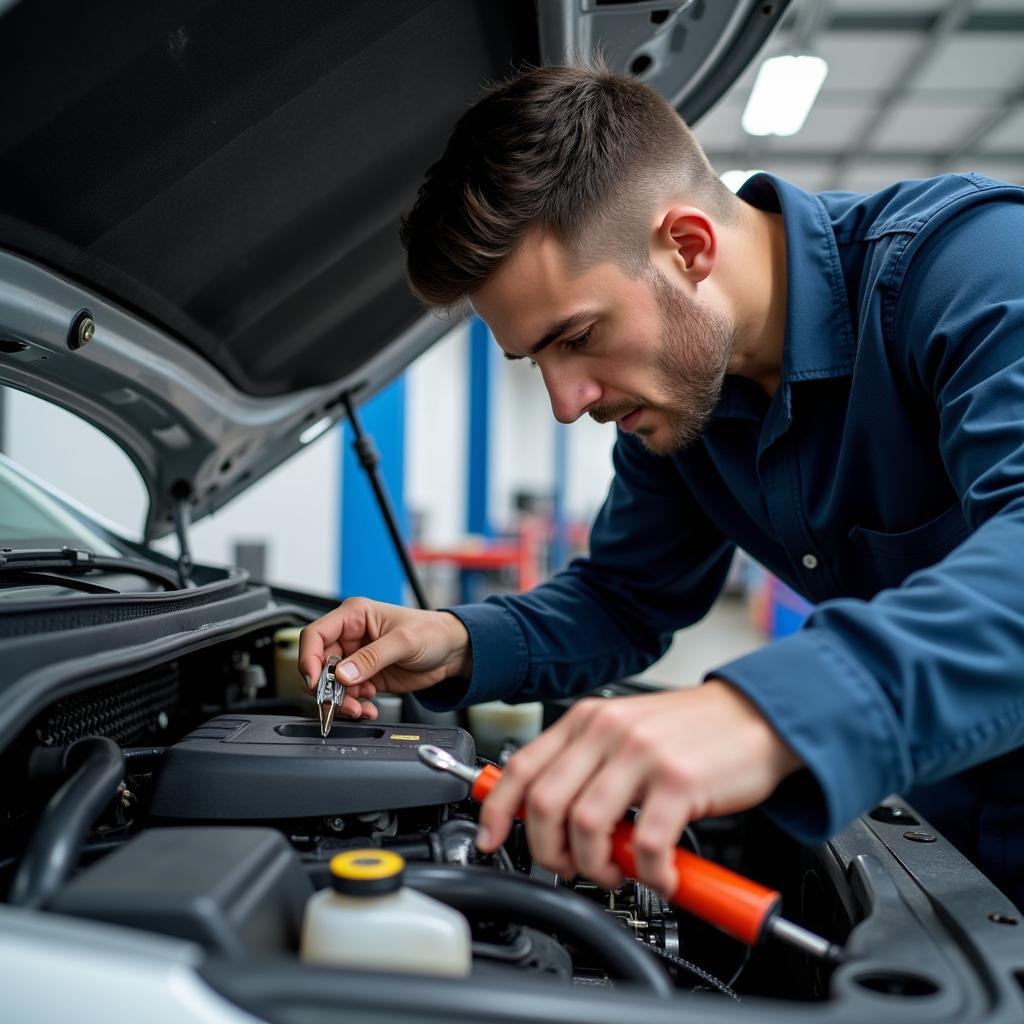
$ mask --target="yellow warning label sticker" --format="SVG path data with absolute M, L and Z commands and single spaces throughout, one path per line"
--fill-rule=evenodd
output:
M 391 734 L 389 738 L 392 740 L 417 741 L 421 739 L 421 735 L 401 734 Z

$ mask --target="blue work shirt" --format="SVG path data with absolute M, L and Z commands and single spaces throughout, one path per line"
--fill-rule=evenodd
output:
M 434 706 L 570 695 L 644 668 L 664 652 L 676 630 L 703 617 L 721 590 L 736 544 L 817 606 L 800 631 L 708 673 L 732 683 L 758 707 L 807 767 L 781 784 L 766 806 L 775 819 L 803 842 L 821 842 L 886 795 L 914 790 L 934 816 L 925 785 L 958 774 L 945 793 L 972 856 L 1009 891 L 1024 856 L 1024 758 L 1001 757 L 1024 743 L 1024 189 L 971 174 L 901 182 L 875 194 L 808 193 L 771 175 L 758 174 L 739 193 L 750 204 L 783 216 L 787 249 L 787 309 L 781 382 L 771 399 L 750 379 L 730 375 L 701 441 L 674 456 L 654 456 L 633 436 L 619 433 L 613 454 L 615 477 L 591 535 L 591 553 L 531 592 L 452 609 L 467 626 L 473 649 L 473 678 L 430 691 Z

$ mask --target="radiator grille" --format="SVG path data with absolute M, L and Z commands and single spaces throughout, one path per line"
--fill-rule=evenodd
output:
M 34 723 L 34 731 L 39 743 L 46 746 L 65 746 L 85 736 L 94 735 L 105 736 L 122 745 L 131 745 L 151 733 L 162 731 L 157 723 L 162 712 L 170 716 L 178 700 L 179 690 L 179 673 L 177 664 L 172 663 L 133 677 L 121 680 L 61 699 L 45 711 Z

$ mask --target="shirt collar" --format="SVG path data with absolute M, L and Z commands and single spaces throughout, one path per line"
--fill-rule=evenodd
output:
M 853 370 L 856 346 L 839 254 L 827 211 L 820 198 L 770 174 L 760 173 L 751 177 L 739 191 L 739 197 L 759 209 L 782 213 L 787 247 L 787 300 L 782 377 L 780 384 L 787 421 L 791 414 L 790 386 L 793 382 L 850 375 Z

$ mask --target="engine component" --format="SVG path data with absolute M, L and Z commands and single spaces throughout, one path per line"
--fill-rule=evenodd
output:
M 76 740 L 92 735 L 107 737 L 124 746 L 144 742 L 159 742 L 167 727 L 169 719 L 180 702 L 180 681 L 178 665 L 170 662 L 144 673 L 67 696 L 54 703 L 33 722 L 32 728 L 39 743 L 45 746 L 68 746 Z
M 537 929 L 517 926 L 505 926 L 504 932 L 480 939 L 476 938 L 476 932 L 483 929 L 476 925 L 474 931 L 473 956 L 497 963 L 507 964 L 521 969 L 558 977 L 568 981 L 573 978 L 573 963 L 569 952 L 557 940 Z M 491 931 L 497 930 L 492 926 Z
M 577 880 L 573 888 L 578 892 L 601 901 L 608 913 L 617 918 L 638 939 L 646 944 L 676 956 L 680 956 L 679 928 L 677 919 L 670 905 L 649 887 L 635 880 L 627 880 L 623 886 L 609 894 L 589 881 Z
M 471 919 L 483 917 L 531 926 L 545 932 L 554 932 L 599 959 L 612 977 L 644 985 L 654 994 L 667 998 L 673 994 L 673 983 L 650 954 L 590 902 L 566 889 L 550 887 L 513 874 L 479 867 L 409 863 L 407 867 L 407 884 L 460 910 Z
M 296 717 L 229 715 L 212 719 L 166 751 L 154 782 L 149 812 L 156 818 L 202 820 L 274 820 L 304 817 L 322 817 L 446 804 L 464 799 L 469 787 L 457 778 L 433 772 L 419 760 L 415 747 L 424 741 L 437 745 L 465 762 L 476 759 L 473 740 L 463 729 L 335 722 L 323 739 L 317 721 Z
M 480 853 L 475 844 L 478 827 L 475 822 L 463 819 L 454 818 L 442 823 L 437 832 L 441 855 L 438 859 L 444 862 L 463 864 L 489 863 L 493 858 L 489 855 Z
M 153 931 L 194 941 L 209 949 L 233 956 L 297 949 L 304 907 L 313 890 L 296 854 L 277 830 L 233 827 L 229 828 L 161 828 L 148 830 L 82 872 L 55 895 L 48 910 Z
M 35 907 L 45 903 L 76 867 L 83 843 L 93 823 L 118 792 L 124 773 L 124 758 L 117 744 L 105 737 L 88 737 L 70 745 L 63 758 L 63 766 L 70 776 L 51 798 L 35 830 L 11 887 L 9 902 L 16 905 Z

